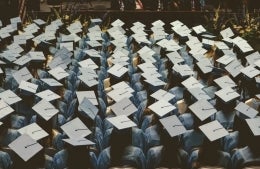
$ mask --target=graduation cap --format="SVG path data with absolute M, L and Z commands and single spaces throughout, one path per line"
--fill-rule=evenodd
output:
M 189 78 L 183 81 L 182 80 L 182 85 L 186 87 L 187 89 L 192 88 L 201 88 L 202 89 L 204 87 L 198 80 L 193 77 L 189 77 Z
M 258 117 L 250 119 L 246 119 L 246 121 L 248 125 L 254 136 L 259 136 L 260 134 L 260 118 Z
M 62 84 L 56 80 L 52 78 L 44 78 L 40 80 L 42 81 L 51 87 L 56 87 L 63 86 L 63 84 Z
M 27 134 L 23 134 L 11 143 L 8 146 L 17 154 L 26 162 L 39 152 L 39 151 L 43 149 L 43 147 L 28 135 Z
M 65 70 L 60 67 L 55 67 L 57 68 L 52 69 L 49 71 L 48 71 L 52 76 L 58 80 L 60 80 L 70 75 L 65 71 Z
M 232 88 L 237 86 L 237 85 L 228 75 L 224 75 L 226 76 L 223 76 L 214 80 L 214 82 L 218 84 L 219 87 L 224 88 L 228 88 L 226 87 Z
M 92 133 L 84 124 L 79 118 L 76 118 L 72 120 L 61 126 L 61 129 L 71 138 L 77 139 L 86 137 L 87 136 Z
M 247 62 L 251 65 L 253 66 L 257 65 L 255 63 L 260 60 L 260 55 L 258 51 L 255 52 L 247 56 L 246 57 Z
M 107 119 L 109 122 L 119 130 L 125 129 L 137 126 L 134 122 L 125 115 L 119 115 L 119 116 L 108 118 Z
M 19 85 L 21 82 L 22 81 L 27 81 L 31 79 L 32 78 L 34 77 L 32 75 L 26 67 L 25 67 L 21 69 L 12 74 L 12 75 Z
M 94 70 L 98 68 L 99 68 L 99 66 L 95 64 L 95 62 L 91 59 L 89 58 L 80 62 L 77 63 L 82 67 L 87 68 L 89 68 Z
M 23 80 L 22 80 L 19 86 L 19 88 L 27 92 L 32 93 L 36 93 L 38 86 L 38 85 L 28 82 L 27 82 Z
M 130 99 L 126 98 L 123 99 L 118 102 L 117 102 L 111 106 L 112 111 L 118 116 L 120 115 L 124 115 L 128 116 L 132 114 L 137 111 L 137 109 L 133 103 L 132 103 Z
M 235 60 L 228 64 L 225 68 L 232 76 L 232 77 L 236 77 L 241 73 L 241 69 L 242 69 L 244 68 L 241 63 L 241 62 L 235 59 Z
M 219 139 L 223 137 L 224 137 L 229 134 L 227 130 L 216 120 L 211 122 L 210 122 L 201 126 L 199 126 L 199 128 L 206 136 L 211 142 Z
M 0 119 L 2 119 L 7 116 L 13 112 L 15 111 L 7 104 L 7 103 L 2 100 L 0 100 Z
M 57 94 L 48 89 L 46 90 L 38 93 L 35 95 L 43 99 L 44 99 L 49 102 L 50 101 L 52 101 L 60 98 L 61 97 Z
M 133 96 L 132 93 L 133 92 L 128 90 L 128 89 L 121 88 L 117 88 L 113 90 L 106 94 L 116 102 L 120 102 L 119 101 L 125 98 L 129 98 Z
M 108 73 L 109 73 L 119 78 L 123 76 L 128 70 L 128 69 L 121 65 L 117 64 L 113 65 L 108 71 Z
M 171 52 L 167 54 L 166 54 L 170 61 L 174 64 L 176 64 L 184 62 L 184 60 L 180 54 L 176 51 L 172 52 Z
M 63 139 L 63 141 L 74 147 L 83 146 L 90 146 L 95 144 L 95 143 L 85 138 L 73 139 L 75 138 L 69 138 L 67 139 Z
M 223 39 L 233 37 L 234 35 L 234 34 L 230 27 L 229 27 L 221 31 L 220 32 L 220 33 L 223 38 Z
M 173 116 L 170 116 L 160 119 L 159 120 L 165 128 L 171 137 L 173 137 L 183 134 L 187 131 L 186 129 L 176 115 L 171 115 Z
M 37 141 L 48 136 L 49 134 L 44 130 L 36 123 L 31 123 L 33 124 L 30 124 L 26 126 L 19 129 L 18 131 L 21 135 L 26 134 L 32 138 L 33 139 Z
M 182 65 L 175 64 L 173 67 L 173 70 L 180 74 L 181 77 L 185 77 L 189 76 L 194 75 L 194 71 L 187 65 L 186 64 Z
M 33 106 L 32 109 L 38 114 L 45 120 L 47 121 L 49 120 L 55 115 L 59 112 L 59 110 L 55 108 L 52 104 L 44 99 L 42 99 L 42 100 Z
M 253 108 L 242 102 L 240 102 L 235 108 L 236 111 L 237 109 L 237 115 L 240 117 L 245 118 L 243 119 L 251 118 L 251 119 L 256 117 L 256 116 L 258 113 L 258 111 Z
M 201 99 L 203 100 L 199 100 L 190 106 L 189 107 L 190 110 L 202 121 L 206 120 L 209 117 L 216 113 L 217 111 L 214 107 L 214 106 L 210 104 L 207 100 Z
M 98 105 L 98 102 L 94 91 L 76 91 L 76 93 L 78 100 L 79 104 L 81 104 L 84 98 L 86 98 L 94 105 Z
M 252 66 L 248 66 L 240 70 L 243 74 L 250 78 L 254 78 L 256 76 L 260 74 L 260 71 Z
M 169 92 L 162 89 L 160 89 L 158 90 L 151 95 L 149 95 L 157 100 L 164 100 L 168 102 L 169 101 L 175 98 L 175 95 Z
M 196 63 L 197 65 L 204 74 L 206 74 L 212 72 L 213 68 L 214 68 L 212 64 L 209 59 L 202 58 L 204 59 L 200 59 L 199 62 Z M 200 56 L 202 55 L 198 55 L 196 56 Z
M 205 100 L 210 100 L 211 98 L 205 91 L 200 88 L 188 88 L 188 90 L 192 95 L 194 97 L 198 100 L 204 99 Z
M 215 91 L 215 95 L 216 95 L 222 100 L 226 103 L 227 103 L 241 96 L 236 92 L 236 91 L 232 89 L 227 87 L 228 88 L 224 88 L 216 92 Z
M 4 102 L 8 104 L 9 105 L 15 104 L 16 103 L 22 100 L 19 96 L 17 96 L 14 92 L 10 90 L 7 90 L 0 93 L 0 98 L 4 100 Z
M 195 32 L 196 34 L 200 34 L 206 32 L 206 29 L 201 25 L 197 25 L 199 26 L 196 26 L 192 28 Z
M 98 84 L 98 81 L 96 80 L 97 79 L 90 76 L 86 76 L 88 75 L 84 74 L 77 77 L 85 84 L 89 87 L 92 87 Z
M 170 103 L 164 100 L 160 100 L 147 107 L 150 109 L 154 112 L 160 117 L 162 117 L 167 114 L 176 109 L 176 107 Z
M 94 120 L 99 110 L 98 109 L 95 105 L 92 104 L 92 102 L 90 102 L 85 96 L 83 100 L 79 105 L 80 110 L 81 110 L 86 113 L 88 117 L 89 117 L 93 120 Z

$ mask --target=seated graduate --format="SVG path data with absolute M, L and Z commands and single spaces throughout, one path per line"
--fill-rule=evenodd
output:
M 259 141 L 260 137 L 259 136 L 259 132 L 260 118 L 258 117 L 257 117 L 250 119 L 246 119 L 247 126 L 245 126 L 246 128 L 245 130 L 247 131 L 246 142 L 247 146 L 244 147 L 237 150 L 236 151 L 232 156 L 231 160 L 232 162 L 232 168 L 234 169 L 238 169 L 248 166 L 246 167 L 255 166 L 259 166 L 256 168 L 259 168 L 260 164 L 260 160 Z
M 202 146 L 197 150 L 192 152 L 191 156 L 190 154 L 189 164 L 191 168 L 197 168 L 209 166 L 211 166 L 207 168 L 218 167 L 230 168 L 230 155 L 227 153 L 220 150 L 220 144 L 219 139 L 229 134 L 228 133 L 228 132 L 217 120 L 210 122 L 199 127 L 206 136 L 208 138 L 205 138 Z
M 138 168 L 145 168 L 145 157 L 141 149 L 137 147 L 132 146 L 132 136 L 131 131 L 132 133 L 132 127 L 136 126 L 137 125 L 126 116 L 125 115 L 121 115 L 115 117 L 107 118 L 108 121 L 113 124 L 116 128 L 113 129 L 110 141 L 110 147 L 107 148 L 103 150 L 100 154 L 98 158 L 98 168 L 101 169 L 106 169 L 110 167 L 127 166 Z
M 149 149 L 147 153 L 147 168 L 152 168 L 150 169 L 159 167 L 170 168 L 186 168 L 187 161 L 188 157 L 188 155 L 184 150 L 180 148 L 179 142 L 179 138 L 178 136 L 186 132 L 186 130 L 176 115 L 172 115 L 161 119 L 160 120 L 163 126 L 160 126 L 161 130 L 161 141 L 162 145 L 160 146 L 156 146 Z
M 88 136 L 92 133 L 78 117 L 77 117 L 60 127 L 65 132 L 68 137 L 68 138 L 62 140 L 66 142 L 64 149 L 63 149 L 54 155 L 53 160 L 53 167 L 59 169 L 66 168 L 66 167 L 70 168 L 74 168 L 76 165 L 76 168 L 96 168 L 96 159 L 94 153 L 90 152 L 89 146 L 96 144 L 84 138 Z M 77 158 L 80 156 L 82 158 Z

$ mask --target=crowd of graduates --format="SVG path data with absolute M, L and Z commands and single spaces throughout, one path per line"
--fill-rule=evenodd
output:
M 235 35 L 229 27 L 216 35 L 209 32 L 200 24 L 189 28 L 179 20 L 168 23 L 158 20 L 146 26 L 137 20 L 130 29 L 120 20 L 113 21 L 107 29 L 103 29 L 102 19 L 90 19 L 88 23 L 77 20 L 72 23 L 64 23 L 59 19 L 47 23 L 39 18 L 24 26 L 19 17 L 10 19 L 10 25 L 1 25 L 0 32 L 0 87 L 0 169 L 34 169 L 38 168 L 55 169 L 78 169 L 95 168 L 102 169 L 115 167 L 149 169 L 162 167 L 169 168 L 228 168 L 237 169 L 249 166 L 260 166 L 259 136 L 260 120 L 258 116 L 260 107 L 260 61 L 260 53 L 256 51 L 242 38 Z M 164 30 L 166 23 L 173 27 L 169 33 Z M 223 40 L 217 40 L 220 35 Z

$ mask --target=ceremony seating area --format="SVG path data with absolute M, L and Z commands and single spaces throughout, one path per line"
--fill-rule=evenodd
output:
M 255 45 L 243 38 L 231 27 L 222 28 L 218 31 L 207 30 L 198 15 L 190 16 L 199 20 L 187 24 L 188 19 L 155 19 L 147 14 L 147 21 L 136 21 L 126 12 L 117 20 L 115 14 L 109 18 L 83 16 L 76 19 L 66 18 L 71 16 L 40 18 L 27 18 L 25 22 L 19 17 L 10 18 L 9 23 L 0 24 L 0 169 L 7 169 L 104 169 L 131 168 L 144 169 L 162 168 L 205 169 L 222 168 L 233 169 L 260 168 L 260 156 L 259 142 L 260 134 L 260 58 L 259 49 L 254 49 Z

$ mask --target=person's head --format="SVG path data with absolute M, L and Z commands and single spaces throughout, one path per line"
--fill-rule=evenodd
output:
M 132 144 L 132 128 L 122 129 L 124 130 L 119 130 L 115 128 L 114 128 L 111 134 L 110 143 L 111 147 L 110 150 L 111 162 L 111 166 L 116 166 L 120 165 L 120 162 L 123 155 L 124 151 L 126 147 Z

